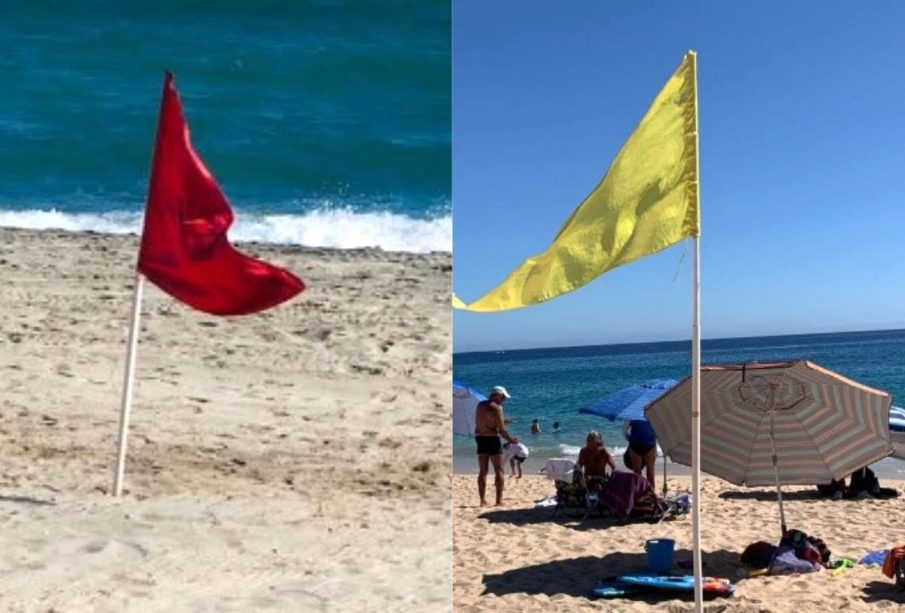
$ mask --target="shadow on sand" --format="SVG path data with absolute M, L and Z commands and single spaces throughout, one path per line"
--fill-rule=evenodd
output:
M 777 493 L 774 488 L 773 490 L 736 490 L 726 491 L 720 494 L 719 497 L 726 500 L 751 500 L 777 502 Z M 808 490 L 806 489 L 787 492 L 783 491 L 782 496 L 784 501 L 830 500 L 829 498 L 821 497 L 816 490 Z
M 501 596 L 509 594 L 544 595 L 550 597 L 561 595 L 593 599 L 593 589 L 599 580 L 629 573 L 648 573 L 646 553 L 613 553 L 603 557 L 587 556 L 550 562 L 511 570 L 498 574 L 484 575 L 484 593 Z M 704 573 L 709 575 L 733 577 L 739 562 L 739 553 L 723 550 L 703 552 Z M 632 595 L 632 601 L 641 601 L 651 604 L 678 598 L 694 599 L 692 593 L 661 592 Z M 676 550 L 676 560 L 690 559 L 692 553 L 688 550 Z M 736 583 L 746 580 L 742 578 L 732 582 Z M 692 571 L 683 571 L 690 575 Z
M 630 524 L 645 523 L 655 524 L 660 520 L 641 517 L 637 518 L 622 519 L 609 515 L 604 515 L 595 510 L 585 517 L 586 509 L 576 507 L 561 511 L 555 514 L 553 508 L 529 508 L 492 510 L 482 513 L 479 517 L 491 523 L 505 523 L 517 526 L 525 525 L 554 523 L 576 531 L 605 530 Z
M 56 502 L 33 498 L 25 496 L 14 496 L 0 495 L 0 503 L 4 502 L 8 502 L 32 505 L 35 506 L 55 506 Z
M 881 581 L 873 581 L 864 586 L 862 600 L 868 603 L 883 603 L 887 602 L 892 603 L 905 604 L 905 591 L 894 583 Z

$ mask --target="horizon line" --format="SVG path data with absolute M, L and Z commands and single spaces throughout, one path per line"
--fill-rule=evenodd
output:
M 516 352 L 548 349 L 577 349 L 603 347 L 611 347 L 645 345 L 668 343 L 674 343 L 691 342 L 691 338 L 686 339 L 670 340 L 599 343 L 575 345 L 551 345 L 504 349 L 486 349 L 452 352 L 452 356 L 480 353 Z M 712 338 L 702 338 L 702 342 L 715 341 L 771 338 L 782 337 L 811 336 L 824 336 L 844 334 L 874 333 L 887 332 L 905 332 L 905 328 L 888 328 L 884 329 L 847 330 L 824 332 L 813 332 L 770 334 L 750 336 L 736 336 Z

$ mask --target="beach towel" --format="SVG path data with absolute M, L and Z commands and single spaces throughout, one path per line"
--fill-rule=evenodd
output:
M 773 575 L 782 574 L 791 574 L 815 572 L 821 568 L 819 564 L 797 557 L 793 547 L 786 545 L 782 545 L 778 547 L 769 567 L 769 574 Z
M 866 565 L 883 565 L 889 552 L 889 549 L 873 550 L 866 554 L 859 560 L 859 564 Z
M 535 508 L 545 508 L 554 507 L 558 504 L 556 495 L 554 495 L 546 498 L 535 503 Z
M 644 476 L 629 472 L 616 471 L 612 473 L 600 493 L 600 502 L 604 505 L 616 516 L 624 519 L 628 517 L 635 506 L 636 500 L 651 489 L 650 484 Z
M 575 465 L 575 461 L 570 459 L 558 458 L 547 459 L 545 466 L 539 470 L 550 479 L 557 481 L 568 483 L 573 482 Z

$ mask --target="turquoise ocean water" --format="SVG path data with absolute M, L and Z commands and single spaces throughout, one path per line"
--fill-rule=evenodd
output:
M 419 252 L 451 250 L 450 162 L 450 1 L 391 2 L 308 0 L 296 2 L 104 1 L 69 2 L 40 0 L 0 5 L 0 73 L 5 81 L 0 91 L 0 226 L 134 232 L 140 227 L 164 70 L 173 70 L 191 129 L 194 146 L 220 183 L 238 216 L 231 238 L 347 248 L 370 246 Z
M 609 448 L 621 455 L 626 445 L 620 431 L 621 423 L 578 414 L 579 408 L 609 393 L 645 380 L 669 378 L 680 380 L 690 373 L 690 341 L 454 354 L 454 378 L 485 393 L 494 385 L 505 385 L 513 398 L 504 404 L 506 417 L 516 420 L 509 430 L 529 446 L 533 459 L 576 455 L 590 429 L 603 433 Z M 892 394 L 894 404 L 905 405 L 905 330 L 706 340 L 702 342 L 702 363 L 729 363 L 794 359 L 808 359 L 851 378 Z M 475 448 L 469 437 L 454 436 L 454 458 L 457 471 L 473 471 Z M 530 434 L 530 422 L 539 418 L 543 432 L 536 436 Z M 564 431 L 556 436 L 550 432 L 553 421 L 559 421 Z

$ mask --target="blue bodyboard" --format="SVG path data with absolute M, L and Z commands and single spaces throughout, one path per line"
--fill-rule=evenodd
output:
M 630 574 L 632 575 L 622 575 L 617 578 L 617 583 L 643 591 L 658 590 L 676 592 L 694 592 L 694 575 L 680 575 L 676 576 L 662 575 Z M 734 585 L 727 579 L 712 577 L 703 577 L 703 593 L 708 596 L 728 596 L 734 593 Z

